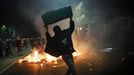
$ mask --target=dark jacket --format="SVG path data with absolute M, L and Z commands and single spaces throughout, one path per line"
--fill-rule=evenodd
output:
M 55 34 L 52 38 L 48 32 L 46 33 L 46 37 L 48 42 L 47 43 L 47 47 L 46 45 L 45 52 L 46 52 L 50 54 L 49 52 L 51 49 L 53 53 L 54 52 L 58 54 L 57 56 L 63 55 L 66 54 L 71 53 L 75 51 L 73 47 L 72 39 L 71 36 L 74 30 L 74 23 L 72 20 L 70 23 L 70 27 L 68 29 L 61 31 L 57 34 Z M 52 56 L 52 53 L 51 54 Z

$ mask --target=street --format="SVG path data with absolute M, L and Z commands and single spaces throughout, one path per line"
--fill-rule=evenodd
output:
M 128 70 L 126 62 L 127 59 L 120 53 L 117 53 L 121 51 L 112 51 L 108 53 L 109 52 L 100 51 L 102 52 L 93 52 L 86 54 L 84 54 L 80 56 L 74 58 L 75 60 L 76 72 L 77 70 L 78 75 L 129 75 Z M 59 60 L 57 64 L 52 63 L 38 64 L 24 62 L 22 63 L 18 63 L 18 62 L 16 63 L 8 69 L 2 74 L 0 75 L 65 75 L 65 73 L 67 69 L 67 68 L 63 61 L 61 60 Z
M 74 67 L 76 68 L 77 75 L 134 75 L 134 33 L 134 27 L 133 29 L 134 21 L 134 0 L 1 0 L 0 3 L 0 75 L 65 75 L 67 70 L 70 74 L 72 70 L 75 72 Z M 50 55 L 55 55 L 60 57 L 53 57 Z M 73 64 L 72 55 L 74 59 L 74 66 Z M 69 70 L 67 69 L 69 65 Z M 68 65 L 67 67 L 66 62 Z

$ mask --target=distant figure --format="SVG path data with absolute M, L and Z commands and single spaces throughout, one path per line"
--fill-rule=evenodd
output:
M 3 52 L 3 56 L 6 56 L 6 40 L 4 38 L 2 41 L 2 46 Z
M 28 47 L 28 41 L 26 37 L 25 39 L 23 39 L 24 44 L 24 48 L 27 49 Z
M 16 46 L 18 51 L 18 55 L 21 56 L 22 56 L 22 51 L 24 44 L 23 40 L 19 37 L 18 37 L 16 41 Z
M 0 41 L 0 57 L 3 57 L 3 46 L 1 38 Z
M 60 56 L 61 55 L 64 61 L 68 67 L 68 72 L 67 70 L 66 75 L 71 75 L 69 74 L 73 75 L 77 75 L 75 69 L 74 65 L 74 61 L 72 53 L 76 51 L 74 50 L 71 36 L 73 32 L 75 27 L 74 25 L 74 21 L 72 20 L 72 16 L 70 19 L 70 26 L 69 28 L 65 30 L 61 30 L 59 26 L 55 26 L 53 30 L 55 34 L 52 38 L 49 33 L 48 34 L 48 30 L 46 33 L 46 37 L 48 42 L 47 43 L 47 47 L 46 45 L 45 52 L 46 52 L 56 57 Z
M 31 48 L 34 48 L 37 44 L 37 42 L 35 38 L 31 38 L 30 41 Z
M 11 47 L 11 43 L 9 39 L 6 39 L 6 43 L 5 52 L 6 56 L 9 56 L 9 54 L 12 55 Z

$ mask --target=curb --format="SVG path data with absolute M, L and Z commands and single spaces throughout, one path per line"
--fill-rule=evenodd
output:
M 0 75 L 1 74 L 4 72 L 13 65 L 21 58 L 25 57 L 27 55 L 29 55 L 27 54 L 31 51 L 28 51 L 28 52 L 24 54 L 24 55 L 20 57 L 9 65 L 0 71 Z

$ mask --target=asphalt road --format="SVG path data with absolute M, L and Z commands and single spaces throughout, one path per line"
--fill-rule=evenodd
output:
M 75 64 L 78 75 L 130 75 L 129 72 L 129 70 L 127 64 L 127 60 L 126 56 L 117 51 L 112 51 L 114 52 L 107 52 L 89 53 L 82 55 L 78 57 L 75 57 L 75 63 L 77 64 Z M 41 67 L 39 64 L 25 63 L 17 63 L 12 66 L 8 69 L 2 74 L 0 75 L 65 75 L 65 73 L 67 69 L 67 68 L 63 61 L 61 60 L 57 61 L 60 63 L 56 64 L 48 63 L 50 64 L 43 64 Z

